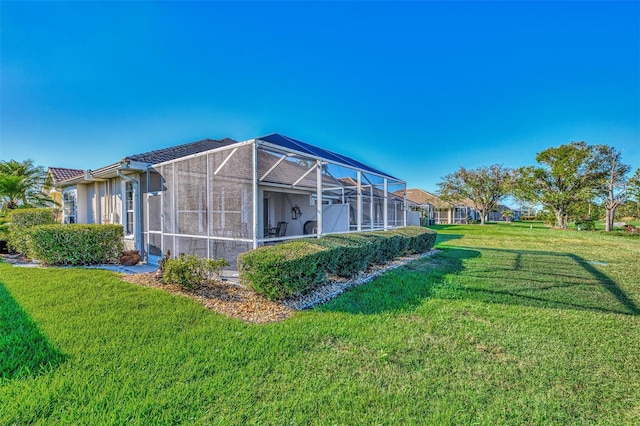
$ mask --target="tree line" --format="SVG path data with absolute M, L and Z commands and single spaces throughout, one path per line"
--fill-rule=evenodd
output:
M 470 200 L 480 215 L 483 225 L 490 211 L 495 210 L 506 197 L 510 196 L 522 203 L 540 204 L 554 214 L 557 228 L 566 228 L 572 211 L 585 204 L 601 206 L 604 211 L 605 229 L 609 232 L 613 226 L 616 209 L 627 200 L 635 200 L 640 210 L 640 168 L 631 176 L 631 166 L 623 162 L 621 153 L 609 145 L 590 145 L 582 141 L 546 149 L 536 155 L 537 166 L 526 166 L 514 169 L 499 164 L 473 169 L 461 168 L 453 173 L 446 175 L 438 185 L 438 196 L 447 201 Z M 40 166 L 35 166 L 31 160 L 20 161 L 0 161 L 0 201 L 5 209 L 12 209 L 21 206 L 40 206 L 51 205 L 52 201 L 42 189 L 48 187 L 46 170 Z
M 541 205 L 554 214 L 557 227 L 566 229 L 571 212 L 587 203 L 601 206 L 604 210 L 605 230 L 610 231 L 613 226 L 616 209 L 627 200 L 635 200 L 640 207 L 640 169 L 631 174 L 632 167 L 622 161 L 622 153 L 609 145 L 590 145 L 582 141 L 545 149 L 536 155 L 537 165 L 512 169 L 499 164 L 473 169 L 461 168 L 453 173 L 446 175 L 438 185 L 438 196 L 447 201 L 457 202 L 469 199 L 481 216 L 481 223 L 484 224 L 489 212 L 496 209 L 503 200 L 509 196 L 522 203 L 537 204 Z

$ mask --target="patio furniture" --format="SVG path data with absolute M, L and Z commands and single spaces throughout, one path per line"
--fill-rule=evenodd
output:
M 269 232 L 268 237 L 281 237 L 285 236 L 288 223 L 289 222 L 278 222 L 275 228 L 270 228 Z
M 317 221 L 313 220 L 309 220 L 308 222 L 307 220 L 303 226 L 303 231 L 304 235 L 315 234 L 317 233 Z

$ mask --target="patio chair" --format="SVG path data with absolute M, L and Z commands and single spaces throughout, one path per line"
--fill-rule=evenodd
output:
M 289 222 L 278 222 L 276 227 L 275 228 L 271 228 L 269 232 L 269 237 L 281 237 L 285 236 L 288 223 Z
M 308 235 L 317 233 L 317 221 L 313 220 L 308 220 L 303 226 L 303 234 Z

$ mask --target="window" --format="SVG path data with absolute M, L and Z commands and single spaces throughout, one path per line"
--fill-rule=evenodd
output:
M 125 231 L 126 235 L 132 235 L 134 232 L 134 217 L 135 219 L 134 210 L 134 190 L 132 182 L 127 181 L 125 184 L 125 216 L 126 220 L 125 227 Z
M 69 190 L 63 192 L 62 196 L 63 208 L 63 223 L 70 224 L 77 223 L 77 197 L 76 190 L 75 189 Z

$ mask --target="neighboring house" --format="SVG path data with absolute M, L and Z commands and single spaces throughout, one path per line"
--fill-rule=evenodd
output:
M 480 215 L 476 209 L 473 202 L 470 200 L 466 199 L 453 204 L 452 217 L 453 221 L 447 223 L 466 224 L 473 220 L 480 220 Z
M 46 183 L 47 190 L 42 190 L 47 192 L 47 194 L 54 202 L 54 207 L 62 208 L 64 204 L 62 199 L 63 195 L 60 184 L 62 182 L 77 177 L 83 176 L 85 172 L 84 170 L 72 169 L 67 168 L 49 167 L 47 172 Z M 67 219 L 65 223 L 70 223 L 69 218 L 75 217 L 75 214 L 71 213 L 71 211 L 75 211 L 75 207 L 74 203 L 66 202 L 67 211 L 62 211 L 62 217 Z
M 401 195 L 384 191 L 382 187 L 371 182 L 361 182 L 362 206 L 361 229 L 380 229 L 384 228 L 385 213 L 384 206 L 387 205 L 387 219 L 388 225 L 393 227 L 402 226 L 405 219 L 404 210 L 405 203 L 404 196 L 404 190 L 397 190 Z M 356 217 L 357 207 L 357 193 L 358 183 L 353 177 L 344 177 L 338 179 L 343 188 L 343 195 L 345 202 L 350 205 L 350 230 L 357 231 L 357 226 L 358 218 Z M 385 193 L 387 199 L 385 203 Z
M 96 170 L 88 170 L 59 182 L 65 214 L 63 220 L 68 223 L 116 223 L 124 226 L 126 247 L 139 249 L 149 263 L 155 263 L 169 249 L 173 257 L 181 253 L 210 258 L 225 257 L 233 266 L 238 254 L 266 243 L 309 236 L 403 226 L 406 222 L 405 197 L 393 196 L 393 192 L 404 192 L 406 186 L 403 181 L 348 157 L 278 134 L 273 134 L 241 142 L 230 139 L 214 140 L 210 139 L 126 157 L 120 161 Z
M 516 221 L 520 220 L 520 217 L 525 215 L 526 211 L 525 213 L 522 209 L 513 209 L 505 205 L 500 205 L 495 209 L 488 213 L 488 221 L 507 221 L 507 217 L 502 214 L 506 211 L 511 211 L 512 215 L 510 216 L 509 221 Z
M 421 189 L 415 188 L 411 189 L 407 189 L 406 192 L 407 207 L 410 211 L 415 212 L 419 215 L 420 219 L 419 220 L 420 224 L 431 225 L 436 223 L 435 217 L 436 211 L 435 203 L 437 202 L 437 197 Z M 403 196 L 402 192 L 397 192 L 396 196 Z
M 470 201 L 466 201 L 455 203 L 446 202 L 430 192 L 417 188 L 406 189 L 406 196 L 409 208 L 421 212 L 423 218 L 426 218 L 427 224 L 453 224 L 468 223 L 469 220 L 473 220 L 478 218 L 478 214 Z

